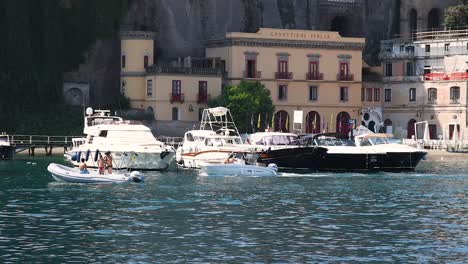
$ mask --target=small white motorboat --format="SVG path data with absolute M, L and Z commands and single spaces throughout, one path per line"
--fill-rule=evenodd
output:
M 106 174 L 102 175 L 96 170 L 89 170 L 88 168 L 89 174 L 81 174 L 78 168 L 71 168 L 63 165 L 52 163 L 48 165 L 48 170 L 56 181 L 64 182 L 81 183 L 110 183 L 133 182 L 142 182 L 144 179 L 140 172 L 136 171 L 125 173 L 115 172 L 111 174 Z
M 202 165 L 201 169 L 204 174 L 208 176 L 256 176 L 260 177 L 267 176 L 277 176 L 277 166 L 274 164 L 270 164 L 266 167 L 261 167 L 261 166 L 241 164 L 237 163 L 231 164 L 210 164 Z

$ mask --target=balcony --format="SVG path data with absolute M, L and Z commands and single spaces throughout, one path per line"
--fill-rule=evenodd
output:
M 184 93 L 170 93 L 170 102 L 171 104 L 176 102 L 183 103 L 184 101 Z
M 323 73 L 309 72 L 310 73 L 306 73 L 306 80 L 323 80 Z
M 257 71 L 253 72 L 244 71 L 243 74 L 243 78 L 248 79 L 260 79 L 261 77 L 261 71 Z
M 204 93 L 200 94 L 201 93 L 197 94 L 197 103 L 199 104 L 203 104 L 201 103 L 205 104 L 208 103 L 209 97 L 210 99 L 210 94 L 205 94 L 207 93 L 203 94 Z
M 337 80 L 340 81 L 354 81 L 354 74 L 344 74 L 346 75 L 341 74 L 337 74 Z
M 288 80 L 294 79 L 293 78 L 293 73 L 291 72 L 276 72 L 275 75 L 275 79 Z

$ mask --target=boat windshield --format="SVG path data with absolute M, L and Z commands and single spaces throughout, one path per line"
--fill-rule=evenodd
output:
M 348 139 L 330 138 L 319 138 L 315 140 L 317 146 L 355 146 L 354 142 Z
M 268 135 L 270 136 L 265 136 L 261 138 L 258 142 L 255 142 L 255 144 L 260 145 L 290 145 L 295 143 L 296 141 L 297 143 L 297 136 L 291 135 Z
M 234 137 L 218 138 L 214 137 L 216 138 L 206 138 L 205 141 L 205 145 L 208 146 L 223 146 L 228 145 L 241 144 L 241 142 L 240 138 Z
M 392 138 L 376 137 L 374 138 L 371 137 L 367 139 L 371 142 L 372 145 L 376 145 L 389 144 L 391 143 L 396 144 L 400 144 L 403 142 L 399 139 L 395 138 Z

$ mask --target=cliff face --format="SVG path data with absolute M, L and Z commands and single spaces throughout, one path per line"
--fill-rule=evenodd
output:
M 343 35 L 367 37 L 366 59 L 376 62 L 368 52 L 375 53 L 382 38 L 387 38 L 391 36 L 392 25 L 395 21 L 396 0 L 369 1 L 365 0 L 343 1 L 343 3 L 318 0 L 179 0 L 134 0 L 122 27 L 128 29 L 151 30 L 159 32 L 156 46 L 159 52 L 159 58 L 168 58 L 182 56 L 204 56 L 203 40 L 211 38 L 220 38 L 228 31 L 239 31 L 254 32 L 260 27 L 335 30 L 344 29 Z
M 233 31 L 255 32 L 259 27 L 334 30 L 339 31 L 344 36 L 367 37 L 367 44 L 364 54 L 365 60 L 371 64 L 378 64 L 377 55 L 379 50 L 380 40 L 391 37 L 394 29 L 394 25 L 398 20 L 399 0 L 348 0 L 344 1 L 314 0 L 133 0 L 126 16 L 121 25 L 121 29 L 130 30 L 149 30 L 158 32 L 156 43 L 156 55 L 158 59 L 174 58 L 181 56 L 204 57 L 203 41 L 212 38 L 222 38 L 226 32 Z M 91 90 L 94 95 L 106 94 L 110 91 L 117 94 L 119 85 L 119 40 L 116 34 L 114 38 L 98 42 L 88 54 L 88 61 L 81 66 L 79 72 L 71 75 L 88 77 L 76 81 L 87 81 L 86 78 L 91 79 Z M 99 96 L 94 103 L 105 103 L 105 96 Z

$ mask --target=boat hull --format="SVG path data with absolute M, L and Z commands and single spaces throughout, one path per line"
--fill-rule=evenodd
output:
M 14 157 L 14 147 L 10 146 L 4 146 L 0 145 L 0 160 L 6 160 L 13 159 Z
M 277 176 L 277 172 L 275 169 L 268 167 L 262 167 L 253 165 L 233 164 L 209 164 L 201 166 L 202 171 L 209 176 L 255 176 L 259 177 L 270 176 Z
M 377 153 L 326 153 L 317 167 L 317 171 L 358 171 L 363 172 L 376 171 L 380 170 L 384 162 L 385 154 Z
M 81 183 L 110 183 L 135 182 L 139 182 L 143 180 L 142 176 L 133 175 L 130 173 L 120 173 L 116 172 L 112 174 L 100 175 L 97 171 L 93 170 L 89 170 L 89 174 L 81 174 L 77 168 L 72 168 L 58 164 L 52 163 L 47 168 L 49 172 L 55 180 L 60 182 Z
M 294 148 L 286 148 L 271 150 L 267 150 L 261 153 L 258 159 L 258 163 L 262 163 L 267 165 L 273 163 L 282 168 L 302 169 L 306 169 L 317 170 L 320 166 L 320 164 L 326 154 L 327 149 L 319 147 L 296 147 Z
M 428 152 L 422 151 L 416 151 L 414 152 L 387 152 L 382 167 L 382 171 L 409 171 L 414 170 L 421 160 L 424 159 Z

